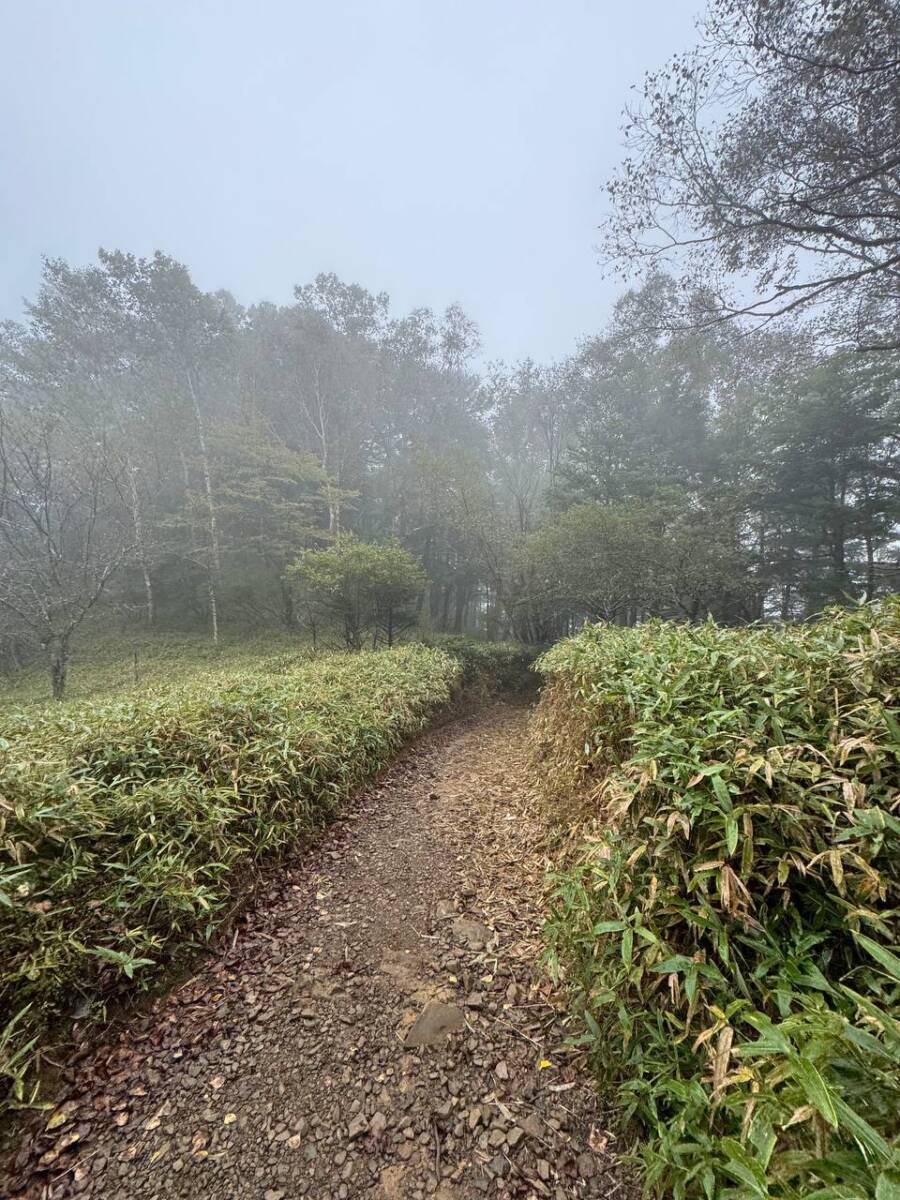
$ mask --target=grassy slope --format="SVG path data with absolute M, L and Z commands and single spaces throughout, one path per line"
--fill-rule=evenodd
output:
M 97 630 L 76 643 L 70 664 L 66 698 L 72 701 L 136 694 L 189 682 L 206 684 L 225 683 L 238 672 L 276 670 L 292 657 L 305 658 L 311 653 L 311 645 L 303 639 L 277 630 L 245 637 L 225 638 L 217 649 L 206 634 L 111 634 Z M 50 683 L 48 671 L 40 662 L 12 675 L 0 675 L 0 704 L 42 704 L 50 699 Z M 137 657 L 137 678 L 135 674 L 135 653 Z

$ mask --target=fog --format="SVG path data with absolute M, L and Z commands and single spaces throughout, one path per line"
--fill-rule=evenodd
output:
M 321 649 L 458 633 L 542 646 L 598 620 L 634 627 L 654 618 L 734 624 L 817 618 L 828 605 L 878 600 L 900 581 L 900 325 L 897 121 L 900 26 L 894 0 L 845 0 L 837 6 L 710 0 L 698 23 L 685 5 L 410 4 L 103 4 L 6 6 L 4 219 L 10 250 L 1 275 L 7 320 L 0 330 L 0 666 L 11 674 L 47 659 L 54 695 L 64 694 L 70 653 L 116 621 L 121 638 L 175 632 L 221 643 L 270 628 Z
M 209 1200 L 607 1200 L 637 1195 L 697 1200 L 900 1200 L 900 698 L 900 0 L 344 0 L 0 0 L 3 255 L 0 280 L 0 1014 L 0 1196 Z
M 203 289 L 230 288 L 243 302 L 289 300 L 292 287 L 325 270 L 389 293 L 399 309 L 459 301 L 481 326 L 486 357 L 546 359 L 568 353 L 576 337 L 597 330 L 609 312 L 617 285 L 601 275 L 593 249 L 602 206 L 601 185 L 620 155 L 620 114 L 633 84 L 649 69 L 691 42 L 696 0 L 643 0 L 627 5 L 582 0 L 436 4 L 409 0 L 325 5 L 268 0 L 256 5 L 199 0 L 186 2 L 1 2 L 3 51 L 0 221 L 4 244 L 0 316 L 18 316 L 38 284 L 41 254 L 88 262 L 102 245 L 147 255 L 158 248 L 189 264 Z

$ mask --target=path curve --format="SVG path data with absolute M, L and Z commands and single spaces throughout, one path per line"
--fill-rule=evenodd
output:
M 426 736 L 371 787 L 357 795 L 319 844 L 286 871 L 244 922 L 226 953 L 210 957 L 193 977 L 160 1001 L 117 1042 L 94 1051 L 78 1065 L 53 1131 L 40 1128 L 22 1144 L 9 1185 L 14 1195 L 32 1200 L 78 1196 L 120 1200 L 292 1200 L 296 1197 L 389 1200 L 466 1200 L 485 1197 L 614 1197 L 623 1194 L 623 1178 L 584 1066 L 562 1045 L 566 1033 L 538 972 L 541 876 L 540 827 L 528 802 L 523 747 L 527 712 L 519 707 L 499 703 Z

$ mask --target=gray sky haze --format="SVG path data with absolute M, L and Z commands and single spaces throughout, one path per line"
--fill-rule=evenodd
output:
M 145 254 L 159 248 L 187 263 L 200 287 L 231 289 L 241 302 L 290 300 L 293 286 L 325 270 L 391 296 L 394 312 L 458 300 L 481 327 L 486 358 L 560 357 L 607 318 L 617 286 L 603 278 L 593 249 L 604 200 L 601 185 L 620 157 L 620 112 L 643 73 L 692 43 L 697 0 L 545 0 L 455 0 L 334 0 L 165 0 L 0 0 L 0 44 L 3 48 L 0 219 L 5 252 L 0 277 L 0 317 L 19 317 L 38 284 L 41 254 L 86 264 L 100 245 Z

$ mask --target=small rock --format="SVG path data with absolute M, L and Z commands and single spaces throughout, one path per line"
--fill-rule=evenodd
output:
M 505 1081 L 509 1079 L 509 1071 L 507 1063 L 503 1060 L 502 1060 L 496 1064 L 495 1071 L 497 1076 L 501 1081 Z
M 542 1127 L 540 1119 L 536 1114 L 531 1113 L 521 1121 L 521 1128 L 529 1137 L 536 1138 L 540 1138 L 542 1134 Z
M 588 1153 L 584 1152 L 577 1157 L 576 1164 L 579 1174 L 582 1179 L 590 1179 L 594 1177 L 596 1173 L 596 1165 L 592 1156 Z
M 464 943 L 470 950 L 480 950 L 485 948 L 492 936 L 491 930 L 483 924 L 466 917 L 459 917 L 452 923 L 452 931 L 457 940 Z
M 368 1122 L 364 1114 L 360 1113 L 349 1123 L 348 1130 L 348 1135 L 351 1140 L 361 1137 L 367 1132 L 369 1127 Z
M 403 1045 L 407 1047 L 432 1046 L 443 1042 L 450 1033 L 463 1027 L 464 1019 L 462 1012 L 457 1007 L 431 1000 L 420 1014 L 405 1036 Z

